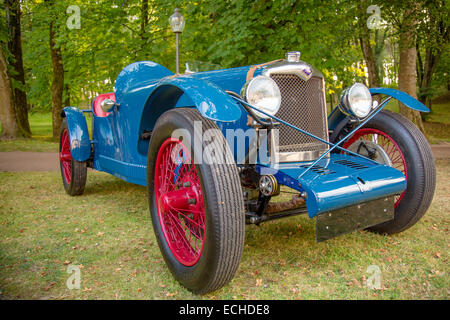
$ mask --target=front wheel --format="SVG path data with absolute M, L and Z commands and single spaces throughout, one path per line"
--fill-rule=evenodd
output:
M 359 130 L 345 142 L 344 147 L 350 150 L 402 171 L 407 181 L 407 189 L 395 198 L 395 212 L 393 220 L 369 228 L 370 231 L 386 234 L 392 234 L 401 232 L 411 227 L 420 220 L 431 204 L 435 190 L 436 180 L 436 172 L 434 159 L 429 145 L 425 137 L 415 125 L 403 116 L 390 111 L 382 111 L 370 121 L 366 126 Z
M 196 109 L 181 108 L 168 111 L 159 118 L 153 131 L 148 152 L 148 163 L 147 174 L 149 203 L 154 230 L 159 246 L 167 265 L 174 276 L 181 284 L 194 293 L 204 294 L 218 289 L 230 281 L 238 269 L 244 245 L 245 221 L 243 197 L 237 169 L 226 141 L 214 122 L 203 118 Z M 208 154 L 219 154 L 223 152 L 222 160 L 209 158 Z M 194 123 L 200 124 L 201 130 L 194 130 Z M 182 138 L 174 132 L 184 133 Z

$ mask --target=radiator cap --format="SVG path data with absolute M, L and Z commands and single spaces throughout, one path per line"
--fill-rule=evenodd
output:
M 298 62 L 300 61 L 300 57 L 301 55 L 300 51 L 291 51 L 286 53 L 286 60 L 289 62 Z

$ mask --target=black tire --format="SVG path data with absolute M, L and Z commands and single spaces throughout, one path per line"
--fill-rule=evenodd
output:
M 407 173 L 407 189 L 396 206 L 393 220 L 374 226 L 368 229 L 373 232 L 384 234 L 393 234 L 401 232 L 411 227 L 419 221 L 426 212 L 430 205 L 434 195 L 436 184 L 436 172 L 434 158 L 430 147 L 425 137 L 422 133 L 415 125 L 402 115 L 389 111 L 383 110 L 368 123 L 364 128 L 369 128 L 378 130 L 383 132 L 390 136 L 397 144 L 403 154 L 406 165 Z
M 224 146 L 225 156 L 229 159 L 233 159 L 231 152 L 221 133 L 205 143 L 199 135 L 194 135 L 194 121 L 200 121 L 202 125 L 202 132 L 211 129 L 218 129 L 215 123 L 202 117 L 196 109 L 186 108 L 181 108 L 167 111 L 158 120 L 153 131 L 148 152 L 148 167 L 147 176 L 149 205 L 155 234 L 165 261 L 173 275 L 184 287 L 197 294 L 204 294 L 218 289 L 231 281 L 239 266 L 244 246 L 245 228 L 245 215 L 243 197 L 238 172 L 234 161 L 218 164 L 209 164 L 203 163 L 195 165 L 201 185 L 205 216 L 204 220 L 205 228 L 203 248 L 197 262 L 193 266 L 188 266 L 180 262 L 171 250 L 167 240 L 164 235 L 158 211 L 155 186 L 155 167 L 159 151 L 165 141 L 170 137 L 175 129 L 185 129 L 195 139 L 194 148 L 186 147 L 194 158 L 207 147 L 220 148 Z
M 86 162 L 80 162 L 76 160 L 71 157 L 70 162 L 70 179 L 66 178 L 64 171 L 64 166 L 63 162 L 60 156 L 60 169 L 63 183 L 65 190 L 69 195 L 74 196 L 82 195 L 86 184 L 87 176 L 87 166 Z M 60 141 L 59 150 L 60 154 L 63 147 L 63 140 L 64 132 L 68 130 L 67 122 L 66 118 L 63 118 L 60 135 Z M 69 149 L 70 152 L 70 146 Z

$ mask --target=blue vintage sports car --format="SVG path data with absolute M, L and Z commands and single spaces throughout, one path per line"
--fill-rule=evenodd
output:
M 177 74 L 154 62 L 146 61 L 130 64 L 120 73 L 115 83 L 114 92 L 100 95 L 93 101 L 91 111 L 68 107 L 62 111 L 63 122 L 60 140 L 60 164 L 63 183 L 68 195 L 82 195 L 86 183 L 87 167 L 106 172 L 126 181 L 147 187 L 150 211 L 156 238 L 167 265 L 177 280 L 191 291 L 202 294 L 218 289 L 230 281 L 238 268 L 244 246 L 245 225 L 301 214 L 316 218 L 316 240 L 322 241 L 356 230 L 367 229 L 376 233 L 393 234 L 410 228 L 424 215 L 431 203 L 435 188 L 435 164 L 429 145 L 421 132 L 403 116 L 383 109 L 393 97 L 414 110 L 429 112 L 423 104 L 405 93 L 387 88 L 369 88 L 358 82 L 343 91 L 339 105 L 327 115 L 324 78 L 322 74 L 300 58 L 300 52 L 288 52 L 286 58 L 262 64 L 222 70 Z M 293 192 L 292 200 L 279 203 L 270 200 L 281 192 Z M 91 140 L 84 113 L 93 113 L 93 124 Z

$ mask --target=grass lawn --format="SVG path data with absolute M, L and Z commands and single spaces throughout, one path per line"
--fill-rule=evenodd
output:
M 161 256 L 151 225 L 146 196 L 146 188 L 133 185 L 103 173 L 89 172 L 86 193 L 73 199 L 64 193 L 59 173 L 0 173 L 0 299 L 265 299 L 446 299 L 450 297 L 449 259 L 450 160 L 438 161 L 438 187 L 432 206 L 423 219 L 412 228 L 400 234 L 388 237 L 365 232 L 356 232 L 319 244 L 314 242 L 315 222 L 304 216 L 295 217 L 266 223 L 259 227 L 247 225 L 245 248 L 240 267 L 232 282 L 220 290 L 205 296 L 195 296 L 178 284 L 172 277 Z M 68 265 L 76 265 L 81 267 L 81 289 L 69 290 L 66 286 Z M 371 274 L 366 271 L 373 264 L 381 269 L 381 290 L 371 290 L 365 285 Z
M 49 113 L 29 113 L 29 120 L 31 129 L 33 136 L 31 139 L 2 140 L 0 140 L 0 152 L 20 151 L 35 152 L 58 152 L 58 142 L 52 138 L 52 115 Z
M 53 139 L 52 134 L 52 116 L 50 112 L 44 113 L 36 112 L 29 114 L 29 119 L 31 130 L 33 135 L 31 139 L 1 140 L 0 141 L 0 152 L 22 151 L 29 152 L 58 152 L 59 144 L 58 140 Z M 88 116 L 86 117 L 90 133 L 92 126 L 92 118 Z

